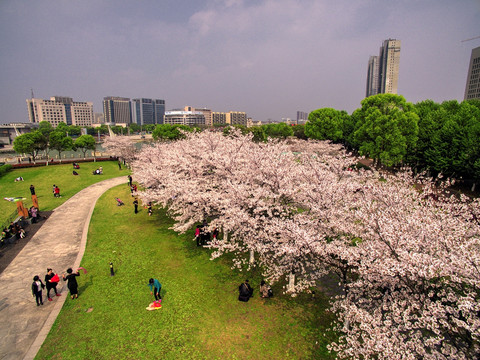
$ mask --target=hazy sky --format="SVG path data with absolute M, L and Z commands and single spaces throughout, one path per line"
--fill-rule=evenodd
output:
M 296 118 L 296 111 L 309 111 L 324 107 L 331 107 L 351 113 L 365 96 L 366 75 L 369 56 L 377 55 L 383 40 L 393 38 L 401 40 L 399 91 L 408 101 L 463 99 L 471 49 L 480 46 L 480 39 L 460 42 L 480 35 L 480 0 L 164 0 L 83 0 L 79 1 L 39 0 L 0 0 L 0 123 L 28 122 L 26 99 L 31 97 L 31 88 L 36 98 L 46 99 L 56 95 L 73 97 L 74 101 L 93 101 L 95 112 L 102 112 L 102 101 L 104 96 L 141 97 L 166 99 L 166 110 L 185 106 L 206 107 L 216 111 L 244 111 L 255 120 L 279 120 L 284 117 Z

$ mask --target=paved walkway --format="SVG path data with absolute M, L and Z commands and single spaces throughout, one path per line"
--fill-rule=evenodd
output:
M 56 288 L 61 291 L 62 296 L 54 298 L 52 302 L 46 301 L 46 291 L 43 292 L 44 298 L 44 306 L 37 307 L 31 292 L 32 277 L 37 274 L 43 280 L 48 266 L 61 275 L 69 267 L 75 268 L 79 267 L 84 252 L 88 227 L 97 199 L 107 190 L 115 186 L 128 183 L 126 177 L 122 176 L 117 178 L 109 179 L 90 186 L 84 189 L 57 208 L 17 256 L 0 275 L 0 360 L 34 359 L 62 307 L 67 295 L 66 284 L 62 280 Z

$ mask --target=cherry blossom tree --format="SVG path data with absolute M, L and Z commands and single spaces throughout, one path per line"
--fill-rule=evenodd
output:
M 224 236 L 211 243 L 212 259 L 230 251 L 235 255 L 234 265 L 240 267 L 250 262 L 252 253 L 268 281 L 290 279 L 287 291 L 294 294 L 318 283 L 326 273 L 336 273 L 345 291 L 343 295 L 332 300 L 332 309 L 338 316 L 336 328 L 341 337 L 330 347 L 342 358 L 401 358 L 473 358 L 479 350 L 480 300 L 479 282 L 480 252 L 480 203 L 464 197 L 449 196 L 445 189 L 436 187 L 431 179 L 414 178 L 408 171 L 388 174 L 353 169 L 356 160 L 344 152 L 341 147 L 323 142 L 280 142 L 254 143 L 249 136 L 235 132 L 226 137 L 218 133 L 205 132 L 198 134 L 186 134 L 185 140 L 158 144 L 143 150 L 133 164 L 134 175 L 146 189 L 139 194 L 146 202 L 151 201 L 166 207 L 175 221 L 174 230 L 184 232 L 205 220 L 223 230 Z
M 114 136 L 106 137 L 102 145 L 108 151 L 129 163 L 136 159 L 138 151 L 133 141 L 127 136 L 121 136 L 118 135 Z
M 362 240 L 355 245 L 356 255 L 346 260 L 355 265 L 355 276 L 350 279 L 347 293 L 333 304 L 333 308 L 339 317 L 337 329 L 341 332 L 340 341 L 331 347 L 343 358 L 375 358 L 384 359 L 393 357 L 434 359 L 443 358 L 470 359 L 479 354 L 480 268 L 480 227 L 477 218 L 479 203 L 465 198 L 459 199 L 439 194 L 431 181 L 423 181 L 421 193 L 418 188 L 420 179 L 414 179 L 405 172 L 394 176 L 384 174 L 381 181 L 369 179 L 359 191 L 351 208 L 358 220 L 351 223 L 354 233 L 359 234 Z

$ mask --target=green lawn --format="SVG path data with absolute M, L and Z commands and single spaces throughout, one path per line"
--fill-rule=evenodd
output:
M 11 171 L 0 178 L 0 225 L 4 223 L 12 213 L 16 212 L 16 204 L 2 199 L 6 197 L 25 197 L 24 205 L 28 208 L 32 205 L 31 196 L 29 188 L 32 183 L 35 187 L 36 193 L 41 211 L 45 211 L 52 210 L 62 204 L 72 196 L 84 188 L 94 183 L 110 178 L 121 176 L 125 176 L 125 182 L 130 171 L 123 168 L 120 172 L 116 161 L 80 163 L 80 169 L 76 171 L 80 174 L 77 176 L 72 175 L 73 168 L 72 164 L 43 166 L 39 167 L 18 169 Z M 54 198 L 52 191 L 53 183 L 60 188 L 62 198 Z M 101 166 L 103 167 L 103 175 L 92 175 L 92 171 Z M 24 181 L 17 182 L 13 181 L 18 177 L 23 177 Z
M 274 288 L 275 298 L 261 299 L 258 294 L 259 273 L 242 274 L 232 270 L 225 259 L 209 260 L 209 250 L 197 247 L 193 241 L 193 231 L 185 235 L 179 235 L 168 229 L 173 223 L 161 210 L 148 218 L 146 208 L 134 215 L 128 186 L 120 186 L 105 193 L 97 203 L 90 226 L 87 247 L 82 264 L 89 272 L 79 278 L 79 300 L 68 299 L 40 351 L 36 359 L 327 359 L 335 358 L 326 351 L 326 344 L 335 339 L 335 335 L 327 331 L 332 315 L 325 311 L 327 300 L 319 294 L 314 300 L 306 295 L 293 298 L 281 294 L 281 284 Z M 163 308 L 150 312 L 145 309 L 153 299 L 147 285 L 149 277 L 157 277 L 162 284 Z M 239 285 L 247 276 L 255 290 L 255 297 L 247 303 L 237 301 Z M 128 205 L 118 208 L 112 200 L 117 195 Z M 114 263 L 116 276 L 109 277 L 109 261 Z

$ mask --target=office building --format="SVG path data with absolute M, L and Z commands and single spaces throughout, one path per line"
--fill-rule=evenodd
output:
M 193 125 L 205 125 L 205 117 L 203 113 L 198 111 L 191 111 L 173 110 L 171 111 L 165 111 L 164 124 L 175 124 L 192 126 Z
M 132 122 L 139 125 L 152 124 L 162 124 L 165 111 L 165 101 L 157 99 L 139 98 L 141 99 L 132 99 Z
M 153 101 L 154 118 L 155 124 L 162 124 L 164 123 L 165 107 L 165 100 L 155 99 Z
M 212 121 L 213 125 L 217 124 L 218 125 L 222 125 L 226 124 L 226 113 L 224 112 L 212 112 Z
M 308 117 L 309 113 L 308 112 L 298 111 L 297 112 L 297 124 L 303 123 L 307 121 L 308 121 Z
M 464 100 L 475 99 L 480 99 L 480 47 L 472 49 L 467 78 L 466 86 L 465 89 Z
M 247 114 L 244 112 L 232 111 L 230 111 L 226 113 L 226 124 L 235 125 L 247 125 Z
M 212 114 L 212 110 L 205 108 L 196 108 L 189 106 L 185 106 L 184 109 L 184 111 L 189 111 L 200 112 L 204 114 L 205 120 L 205 125 L 210 126 L 214 125 L 213 124 Z
M 386 93 L 397 94 L 398 88 L 399 67 L 401 42 L 400 40 L 393 39 L 389 39 L 384 41 L 380 49 L 379 56 L 371 56 L 369 60 L 367 74 L 366 97 L 378 94 Z
M 105 124 L 110 125 L 116 125 L 125 127 L 132 122 L 132 115 L 130 99 L 121 97 L 105 97 L 103 101 L 104 119 Z
M 378 94 L 379 88 L 379 60 L 378 62 L 379 57 L 377 56 L 370 56 L 369 62 L 368 63 L 367 78 L 366 93 L 366 97 L 367 97 Z
M 55 96 L 47 100 L 32 98 L 26 100 L 29 119 L 30 123 L 39 123 L 42 121 L 48 121 L 55 129 L 61 121 L 68 125 L 72 125 L 84 127 L 87 126 L 92 126 L 94 118 L 92 102 L 74 102 L 72 98 L 66 97 Z

